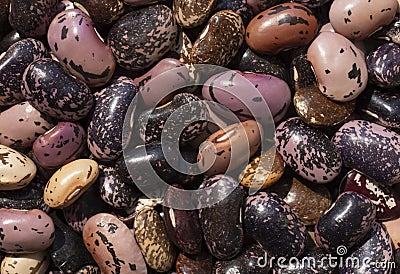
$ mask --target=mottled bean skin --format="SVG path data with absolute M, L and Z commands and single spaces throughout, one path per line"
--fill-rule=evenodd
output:
M 125 224 L 116 217 L 110 214 L 100 213 L 90 218 L 83 229 L 83 239 L 87 249 L 88 249 L 104 274 L 123 274 L 127 273 L 140 274 L 147 274 L 146 266 L 133 234 Z
M 216 13 L 210 18 L 207 24 L 194 43 L 190 55 L 190 61 L 195 64 L 210 64 L 222 66 L 226 66 L 233 58 L 237 53 L 244 40 L 244 33 L 245 31 L 243 22 L 240 16 L 232 11 L 228 10 L 224 10 Z
M 269 54 L 273 55 L 285 50 L 307 45 L 314 37 L 318 30 L 318 23 L 316 18 L 308 8 L 303 5 L 295 3 L 285 3 L 273 7 L 255 16 L 249 24 L 246 30 L 246 42 L 251 49 L 256 52 L 262 54 Z
M 178 24 L 185 28 L 192 28 L 196 27 L 200 25 L 206 21 L 213 10 L 217 0 L 174 0 L 173 3 L 173 8 L 174 16 Z
M 3 145 L 0 145 L 0 190 L 14 190 L 22 188 L 29 184 L 34 178 L 36 174 L 37 170 L 36 166 L 32 160 L 25 155 L 20 153 L 15 150 Z
M 228 176 L 220 175 L 216 175 L 204 181 L 199 189 L 207 188 L 217 183 L 221 184 L 218 188 L 218 192 L 227 193 L 233 189 L 233 191 L 227 196 L 219 202 L 213 205 L 199 209 L 199 219 L 203 232 L 205 241 L 209 251 L 216 258 L 223 260 L 231 259 L 239 253 L 242 247 L 244 236 L 242 225 L 242 205 L 244 197 L 244 191 L 238 186 L 238 182 Z
M 367 64 L 369 80 L 379 86 L 385 88 L 390 88 L 395 87 L 400 85 L 400 64 L 399 66 L 400 58 L 400 45 L 393 43 L 385 43 L 369 53 L 366 59 L 366 64 Z
M 100 185 L 100 194 L 103 201 L 115 208 L 119 209 L 122 208 L 132 208 L 135 202 L 141 193 L 136 187 L 128 184 L 123 181 L 120 176 L 117 172 L 113 167 L 107 167 L 99 164 L 100 172 L 98 180 Z
M 369 231 L 371 229 L 376 217 L 376 208 L 372 202 L 369 199 L 362 195 L 354 192 L 343 192 L 337 199 L 333 205 L 318 221 L 315 227 L 315 235 L 316 241 L 320 247 L 331 253 L 336 252 L 338 247 L 342 245 L 349 249 L 355 246 Z
M 38 164 L 45 168 L 55 168 L 68 163 L 76 159 L 83 150 L 86 144 L 86 134 L 84 128 L 79 124 L 68 122 L 59 122 L 54 128 L 40 136 L 36 139 L 33 145 L 33 153 Z
M 154 5 L 133 11 L 124 16 L 115 23 L 108 34 L 107 41 L 119 65 L 129 70 L 138 71 L 145 69 L 161 59 L 164 54 L 173 47 L 176 40 L 178 30 L 171 11 L 167 6 L 161 5 Z
M 346 38 L 354 40 L 360 40 L 364 39 L 381 27 L 390 23 L 396 14 L 398 8 L 398 4 L 396 0 L 382 0 L 378 1 L 364 0 L 354 0 L 350 2 L 346 0 L 334 0 L 329 12 L 329 19 L 335 31 L 345 36 Z
M 394 261 L 394 255 L 393 244 L 391 240 L 389 235 L 384 226 L 383 226 L 378 222 L 374 223 L 370 232 L 367 236 L 365 240 L 356 247 L 355 251 L 350 254 L 346 259 L 358 259 L 359 262 L 364 262 L 367 258 L 372 263 L 368 264 L 360 264 L 358 268 L 355 264 L 354 266 L 350 264 L 339 268 L 339 274 L 352 273 L 356 274 L 371 273 L 378 273 L 387 274 L 391 273 L 391 267 L 380 267 L 385 265 L 389 266 L 389 263 Z M 379 263 L 380 265 L 376 264 Z
M 123 0 L 78 0 L 77 2 L 81 3 L 88 11 L 90 16 L 95 24 L 110 24 L 118 19 L 124 12 Z
M 21 82 L 23 73 L 30 63 L 41 58 L 51 57 L 50 56 L 42 42 L 31 38 L 27 38 L 15 43 L 10 47 L 8 49 L 4 56 L 0 58 L 0 82 L 2 83 L 0 86 L 0 106 L 10 106 L 23 101 L 24 97 L 21 91 Z
M 287 204 L 275 193 L 260 193 L 247 197 L 244 204 L 244 229 L 248 235 L 258 242 L 268 254 L 270 256 L 299 256 L 303 251 L 305 247 L 305 242 L 307 233 L 306 228 L 302 222 Z
M 246 0 L 217 0 L 216 5 L 214 9 L 214 13 L 215 12 L 223 10 L 231 10 L 240 15 L 245 26 L 247 26 L 251 19 L 253 18 L 254 14 L 252 8 L 245 2 L 250 2 Z
M 58 0 L 32 0 L 28 1 L 24 0 L 11 0 L 10 7 L 10 12 L 9 21 L 12 27 L 19 32 L 22 36 L 27 37 L 38 37 L 46 34 L 47 29 L 52 19 L 57 13 L 57 8 Z
M 43 211 L 36 209 L 27 211 L 1 208 L 0 211 L 0 250 L 9 253 L 27 253 L 41 251 L 47 249 L 54 242 L 54 224 L 51 218 Z
M 187 142 L 194 139 L 205 129 L 207 122 L 203 121 L 197 121 L 190 123 L 193 117 L 201 117 L 207 120 L 208 116 L 208 112 L 197 96 L 186 93 L 179 93 L 169 103 L 154 109 L 147 110 L 141 113 L 138 118 L 138 121 L 140 136 L 145 143 L 161 142 L 161 137 L 172 142 L 178 138 L 183 142 Z M 189 125 L 181 132 L 180 136 L 175 136 L 177 129 L 182 125 Z M 169 128 L 164 127 L 167 121 L 169 123 Z M 171 114 L 178 115 L 171 119 L 170 118 Z
M 50 59 L 40 59 L 30 64 L 25 71 L 23 77 L 22 92 L 26 99 L 36 108 L 43 113 L 57 119 L 69 121 L 74 121 L 82 119 L 88 114 L 92 107 L 93 103 L 93 96 L 87 86 L 81 81 L 70 76 L 58 62 Z
M 79 9 L 68 9 L 58 14 L 51 23 L 47 36 L 49 45 L 52 51 L 72 74 L 90 86 L 96 87 L 105 85 L 111 78 L 116 67 L 115 59 L 109 47 L 105 45 L 96 32 L 93 25 L 92 19 Z M 71 48 L 76 48 L 79 50 L 71 50 Z
M 139 247 L 148 265 L 157 272 L 164 272 L 170 270 L 175 262 L 176 252 L 173 245 L 168 238 L 166 231 L 164 222 L 159 215 L 154 209 L 144 209 L 139 212 L 134 221 L 134 234 Z
M 250 49 L 247 49 L 241 58 L 238 65 L 238 69 L 241 71 L 247 71 L 255 73 L 266 74 L 274 76 L 283 80 L 288 83 L 290 79 L 289 72 L 287 66 L 278 56 L 272 55 L 259 55 L 254 52 Z
M 0 113 L 0 144 L 8 146 L 12 148 L 26 148 L 31 146 L 37 137 L 49 130 L 54 126 L 53 121 L 33 107 L 29 102 L 22 102 Z M 12 123 L 12 127 L 8 126 Z
M 335 134 L 332 139 L 333 142 L 340 151 L 342 156 L 343 162 L 346 166 L 357 170 L 370 177 L 381 184 L 392 185 L 400 182 L 400 165 L 399 161 L 400 149 L 400 135 L 391 130 L 376 124 L 363 120 L 354 120 L 344 124 Z
M 88 129 L 88 138 L 87 136 L 89 151 L 98 159 L 105 161 L 115 160 L 117 158 L 122 155 L 122 133 L 124 120 L 130 104 L 137 92 L 137 88 L 133 81 L 127 77 L 120 77 L 109 86 L 94 95 L 94 99 L 95 103 L 94 110 Z
M 318 130 L 309 126 L 298 118 L 290 118 L 279 125 L 276 129 L 276 144 L 278 152 L 281 154 L 285 162 L 295 171 L 304 178 L 313 182 L 320 183 L 326 183 L 331 181 L 339 175 L 342 165 L 342 161 L 339 151 L 333 143 L 329 140 L 327 136 Z

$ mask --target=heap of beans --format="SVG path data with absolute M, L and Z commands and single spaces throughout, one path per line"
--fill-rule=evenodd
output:
M 0 0 L 0 177 L 0 229 L 1 273 L 177 273 L 182 274 L 241 273 L 400 273 L 400 92 L 400 22 L 396 0 L 142 0 Z M 184 104 L 206 100 L 221 104 L 234 113 L 241 122 L 222 129 L 204 121 L 194 122 L 181 133 L 181 150 L 185 157 L 204 169 L 202 174 L 194 176 L 176 171 L 166 162 L 161 145 L 161 132 L 170 114 Z M 220 183 L 222 192 L 233 189 L 227 197 L 214 205 L 195 210 L 180 210 L 162 206 L 159 201 L 146 198 L 134 184 L 143 178 L 143 158 L 137 157 L 140 148 L 133 145 L 136 137 L 143 140 L 155 171 L 163 180 L 179 189 L 201 189 Z M 159 108 L 146 110 L 135 117 L 129 161 L 123 159 L 123 123 L 132 100 L 139 97 L 144 107 L 151 105 L 160 89 L 174 87 L 178 81 L 190 82 L 190 64 L 206 64 L 226 67 L 233 70 L 215 74 L 207 80 L 208 86 L 182 89 L 165 98 Z M 222 86 L 246 97 L 246 82 L 253 84 L 262 97 L 248 98 L 256 108 L 261 99 L 267 102 L 276 127 L 274 149 L 260 153 L 260 127 L 243 103 L 230 95 Z M 231 156 L 232 145 L 249 147 L 249 157 L 241 160 L 236 177 L 225 175 Z M 169 77 L 160 85 L 151 86 L 150 79 L 177 67 L 184 68 L 182 73 Z M 358 266 L 327 262 L 330 255 L 346 261 L 370 259 L 371 264 Z M 313 266 L 296 266 L 294 258 L 299 259 L 313 257 L 318 262 Z M 258 183 L 262 189 L 252 196 L 248 191 L 255 178 L 263 178 Z M 273 163 L 271 170 L 258 164 L 265 158 Z M 216 155 L 216 159 L 209 169 L 201 166 Z M 273 257 L 287 259 L 284 264 L 267 260 Z M 246 137 L 238 134 L 239 124 L 245 129 Z M 204 145 L 203 141 L 214 144 L 215 151 Z M 167 193 L 166 201 L 177 199 Z M 202 112 L 194 107 L 193 114 Z

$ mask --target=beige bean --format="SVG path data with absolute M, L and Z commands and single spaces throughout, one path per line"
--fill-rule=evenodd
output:
M 37 169 L 35 164 L 31 159 L 15 150 L 3 145 L 0 145 L 0 190 L 12 190 L 19 189 L 24 187 L 32 181 L 36 174 Z
M 63 166 L 54 173 L 47 183 L 44 192 L 44 200 L 46 204 L 53 208 L 63 208 L 69 206 L 74 202 L 94 183 L 98 176 L 99 172 L 98 164 L 94 161 L 89 159 L 78 159 Z
M 3 260 L 1 264 L 1 269 L 0 274 L 19 274 L 23 273 L 30 274 L 45 274 L 48 267 L 50 263 L 50 259 L 46 250 L 34 253 L 18 254 L 7 254 Z

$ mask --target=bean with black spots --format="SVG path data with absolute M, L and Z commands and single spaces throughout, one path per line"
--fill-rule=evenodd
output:
M 63 65 L 67 68 L 70 73 L 90 86 L 96 87 L 105 85 L 111 78 L 114 72 L 116 64 L 115 59 L 110 49 L 98 35 L 93 25 L 92 19 L 82 11 L 78 9 L 68 9 L 58 14 L 51 23 L 47 35 L 49 45 L 53 53 Z M 78 50 L 70 50 L 75 47 Z
M 87 137 L 88 147 L 92 154 L 98 159 L 105 161 L 115 160 L 122 155 L 122 134 L 125 116 L 131 103 L 137 92 L 137 88 L 133 81 L 127 77 L 120 77 L 109 86 L 99 92 L 94 94 L 94 100 L 95 102 L 94 111 L 89 124 Z
M 169 270 L 172 268 L 176 258 L 176 252 L 172 243 L 168 238 L 164 222 L 156 211 L 150 208 L 145 208 L 137 214 L 134 220 L 134 234 L 139 247 L 147 264 L 153 269 L 158 272 L 164 272 Z
M 316 18 L 306 6 L 296 3 L 284 3 L 270 8 L 260 13 L 254 17 L 247 27 L 246 32 L 246 43 L 248 44 L 249 48 L 258 53 L 274 55 L 282 51 L 308 45 L 317 33 L 318 29 L 318 23 Z
M 363 120 L 354 120 L 346 123 L 334 134 L 332 140 L 341 153 L 344 165 L 357 170 L 370 177 L 379 183 L 388 185 L 392 185 L 400 182 L 400 165 L 399 161 L 400 149 L 400 135 L 389 129 L 379 125 Z
M 58 0 L 33 0 L 29 1 L 21 0 L 10 0 L 10 10 L 9 21 L 13 29 L 17 30 L 19 34 L 25 37 L 39 37 L 46 34 L 46 33 L 51 21 L 57 12 L 57 8 Z
M 327 183 L 331 181 L 339 175 L 342 165 L 342 161 L 340 153 L 336 146 L 331 142 L 327 136 L 317 129 L 311 127 L 304 122 L 299 117 L 290 118 L 279 125 L 276 129 L 276 143 L 277 149 L 285 161 L 294 171 L 307 180 L 318 183 Z
M 116 22 L 108 33 L 107 42 L 111 49 L 119 65 L 128 70 L 139 71 L 147 68 L 161 59 L 164 54 L 173 47 L 178 33 L 178 29 L 173 16 L 171 9 L 166 6 L 157 4 L 133 11 L 125 15 Z
M 146 265 L 134 236 L 134 235 L 125 224 L 116 217 L 110 214 L 100 213 L 90 218 L 85 225 L 83 231 L 83 241 L 88 251 L 90 252 L 100 268 L 102 273 L 107 274 L 123 274 L 127 273 L 138 274 L 147 274 Z
M 56 119 L 70 121 L 74 121 L 82 119 L 88 114 L 92 107 L 93 103 L 93 96 L 86 84 L 77 79 L 73 78 L 69 73 L 65 71 L 61 64 L 51 59 L 40 59 L 30 64 L 25 71 L 23 76 L 22 91 L 25 98 L 36 108 L 43 113 Z
M 0 113 L 0 144 L 19 149 L 31 147 L 37 137 L 51 129 L 54 125 L 53 121 L 47 116 L 41 113 L 28 102 L 27 101 L 15 105 Z M 12 127 L 8 126 L 12 123 Z
M 26 253 L 42 251 L 50 247 L 54 240 L 54 230 L 55 232 L 54 224 L 50 216 L 41 210 L 35 209 L 27 211 L 25 210 L 19 210 L 0 208 L 0 250 L 9 253 Z
M 7 49 L 5 55 L 0 58 L 0 82 L 2 83 L 0 86 L 0 106 L 11 106 L 24 100 L 24 97 L 21 91 L 21 82 L 23 74 L 28 65 L 34 61 L 43 58 L 50 57 L 43 43 L 38 40 L 27 38 L 17 42 Z
M 76 159 L 86 146 L 86 133 L 83 127 L 79 124 L 71 122 L 59 122 L 55 127 L 38 137 L 34 142 L 32 150 L 36 160 L 39 165 L 45 168 L 56 168 L 66 164 Z
M 259 243 L 269 256 L 298 256 L 302 254 L 304 250 L 307 233 L 306 228 L 299 218 L 285 202 L 275 193 L 266 193 L 260 192 L 252 196 L 246 197 L 244 204 L 244 229 L 247 235 L 251 237 Z

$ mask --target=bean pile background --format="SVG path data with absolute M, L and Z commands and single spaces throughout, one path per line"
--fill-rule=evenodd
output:
M 400 273 L 400 12 L 398 0 L 139 0 L 0 0 L 0 273 L 101 273 L 256 274 L 261 273 Z M 139 186 L 154 184 L 146 168 L 148 162 L 163 181 L 179 190 L 200 190 L 200 197 L 178 196 L 170 188 L 162 195 L 163 201 L 146 197 Z M 270 113 L 270 128 L 274 128 L 274 138 L 267 149 L 262 147 L 265 127 L 257 117 L 267 109 Z M 184 172 L 174 169 L 164 156 L 181 154 L 188 163 L 199 163 Z M 171 126 L 187 125 L 178 139 L 167 127 L 171 114 L 176 115 Z M 164 205 L 192 203 L 193 208 L 185 210 Z M 295 264 L 304 258 L 314 258 L 315 265 Z M 205 101 L 219 105 L 218 112 L 204 107 Z M 225 122 L 224 127 L 208 121 L 212 117 Z M 181 157 L 172 160 L 182 167 Z M 206 69 L 208 78 L 199 80 Z M 204 117 L 196 122 L 190 117 Z M 132 101 L 137 106 L 132 113 Z

